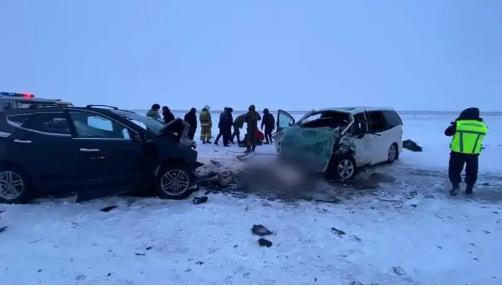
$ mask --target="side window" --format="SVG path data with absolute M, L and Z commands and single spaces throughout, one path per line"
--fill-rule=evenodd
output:
M 384 131 L 388 129 L 388 125 L 383 112 L 379 111 L 371 111 L 373 112 L 368 112 L 370 124 L 370 128 L 371 132 L 379 132 Z
M 365 117 L 364 113 L 354 114 L 354 124 L 357 131 L 363 134 L 369 133 L 367 121 Z
M 74 124 L 77 134 L 78 138 L 101 139 L 130 139 L 131 135 L 128 129 L 123 125 L 117 122 L 103 116 L 94 113 L 84 112 L 70 112 L 70 116 Z
M 19 127 L 23 126 L 24 123 L 30 118 L 31 114 L 26 114 L 22 115 L 12 115 L 7 117 L 7 121 L 12 125 Z
M 386 120 L 388 124 L 392 127 L 403 125 L 401 119 L 397 113 L 398 112 L 392 111 L 384 111 L 384 115 Z
M 65 135 L 70 135 L 71 133 L 67 119 L 65 114 L 61 112 L 57 113 L 40 113 L 32 115 L 29 121 L 25 122 L 23 128 L 36 131 L 47 133 Z
M 10 102 L 6 101 L 0 101 L 0 111 L 12 110 L 12 106 Z

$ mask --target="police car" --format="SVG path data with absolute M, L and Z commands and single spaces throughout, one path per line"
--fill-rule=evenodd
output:
M 0 112 L 6 110 L 20 109 L 27 108 L 35 107 L 38 105 L 42 105 L 47 106 L 45 105 L 54 106 L 54 105 L 61 106 L 59 105 L 66 106 L 72 106 L 72 103 L 68 102 L 64 102 L 58 99 L 48 99 L 36 98 L 33 94 L 29 93 L 4 92 L 3 92 L 0 92 Z

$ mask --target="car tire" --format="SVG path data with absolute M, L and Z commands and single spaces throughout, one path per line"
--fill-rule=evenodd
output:
M 353 179 L 354 177 L 357 173 L 357 168 L 355 160 L 352 156 L 349 155 L 345 155 L 335 159 L 335 161 L 333 165 L 332 173 L 335 177 L 336 179 L 345 181 Z
M 155 191 L 159 198 L 163 199 L 182 200 L 187 198 L 191 195 L 194 190 L 193 185 L 195 179 L 189 167 L 185 165 L 181 164 L 171 164 L 161 167 L 155 179 L 154 186 Z
M 394 163 L 395 160 L 398 160 L 399 154 L 398 144 L 394 143 L 389 147 L 388 154 L 388 158 L 387 163 L 391 164 Z
M 32 196 L 32 186 L 31 181 L 27 173 L 21 168 L 14 165 L 6 164 L 7 165 L 0 164 L 0 203 L 5 204 L 21 204 L 28 203 Z

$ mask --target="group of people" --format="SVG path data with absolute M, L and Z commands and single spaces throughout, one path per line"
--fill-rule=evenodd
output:
M 232 144 L 235 144 L 235 138 L 240 146 L 246 147 L 245 153 L 254 152 L 257 145 L 273 143 L 272 134 L 275 128 L 275 118 L 266 107 L 263 111 L 263 117 L 256 111 L 255 105 L 250 105 L 247 112 L 233 119 L 233 109 L 230 107 L 225 107 L 219 118 L 218 127 L 219 132 L 215 139 L 214 144 L 218 145 L 218 141 L 222 138 L 224 147 L 228 147 Z M 209 107 L 205 106 L 199 114 L 199 121 L 201 129 L 201 134 L 200 139 L 203 144 L 211 144 L 212 134 L 212 119 Z M 167 124 L 176 118 L 167 106 L 162 107 L 162 113 L 160 113 L 161 108 L 159 104 L 153 104 L 151 109 L 147 112 L 147 116 L 158 120 L 162 120 Z M 191 108 L 189 112 L 185 114 L 184 119 L 189 125 L 188 137 L 193 141 L 198 126 L 197 117 L 195 108 Z M 247 132 L 241 141 L 240 131 L 243 127 L 245 122 L 247 125 Z M 262 133 L 257 125 L 260 120 Z

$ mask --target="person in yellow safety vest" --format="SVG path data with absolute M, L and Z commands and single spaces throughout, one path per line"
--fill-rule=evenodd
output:
M 199 115 L 199 119 L 201 127 L 201 136 L 200 138 L 203 144 L 210 143 L 212 143 L 210 141 L 212 137 L 212 119 L 211 114 L 209 110 L 209 107 L 206 105 L 202 110 Z
M 486 135 L 488 130 L 487 126 L 480 117 L 480 112 L 478 108 L 468 108 L 461 112 L 460 116 L 444 131 L 445 135 L 453 138 L 450 147 L 451 150 L 449 164 L 449 179 L 452 184 L 450 195 L 455 196 L 460 191 L 461 174 L 465 164 L 466 167 L 465 172 L 466 195 L 472 195 L 475 182 L 476 184 L 478 173 L 478 161 L 479 155 L 482 149 L 482 144 L 483 140 Z

